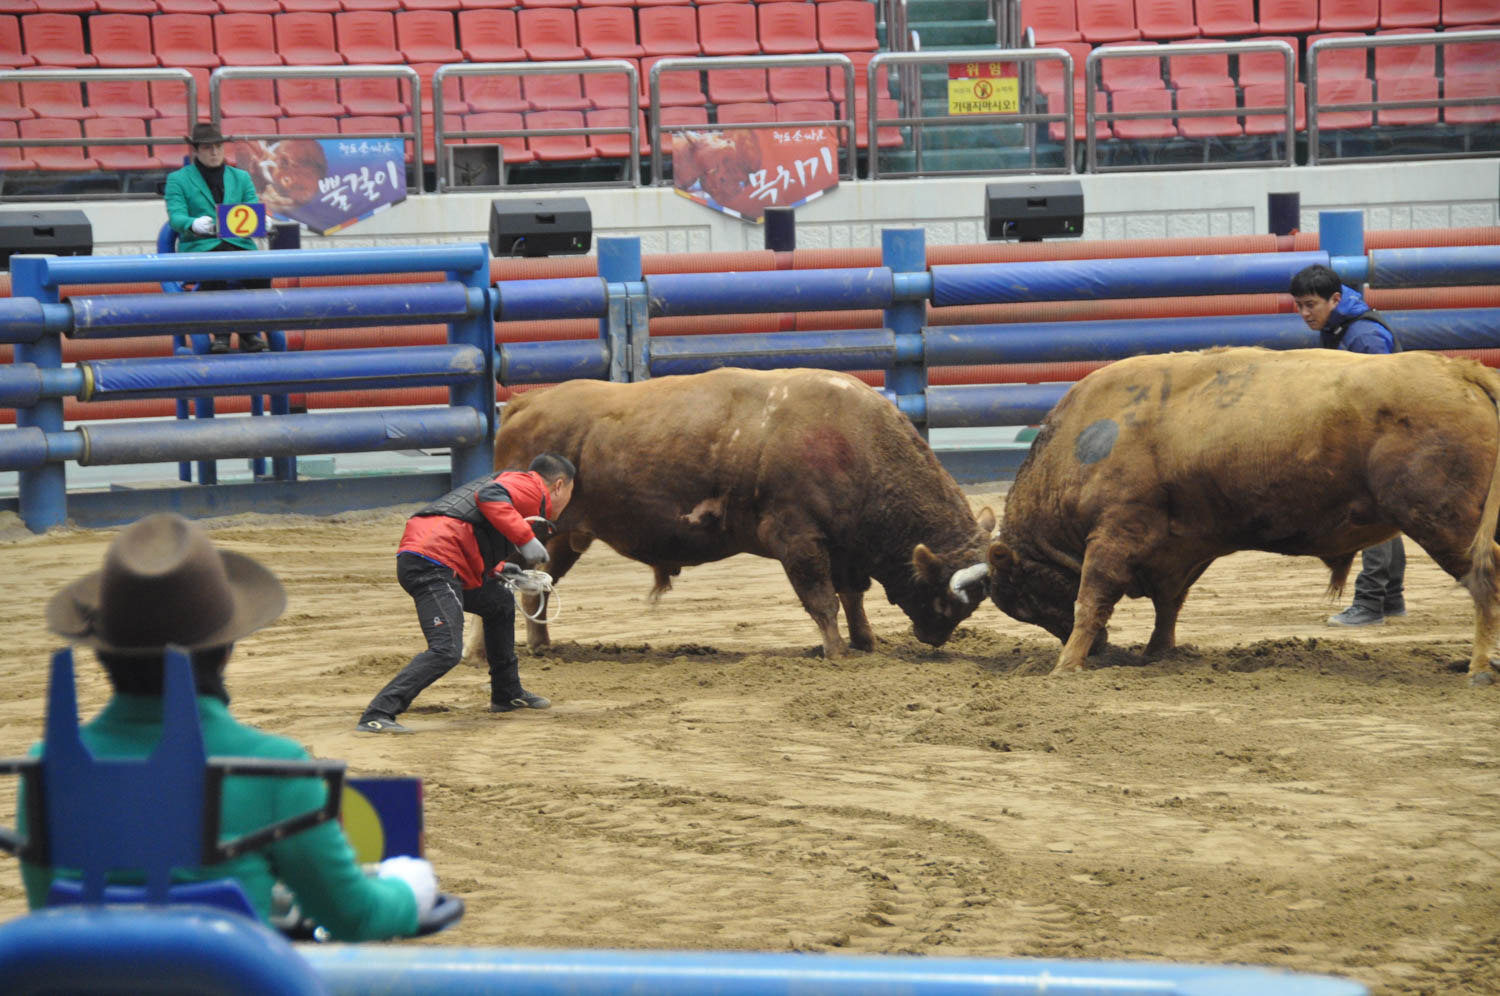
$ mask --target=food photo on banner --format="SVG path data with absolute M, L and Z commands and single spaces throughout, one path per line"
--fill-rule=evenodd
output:
M 396 139 L 368 138 L 324 139 L 290 138 L 277 141 L 240 140 L 234 143 L 235 164 L 250 173 L 258 195 L 274 218 L 301 223 L 311 230 L 324 235 L 336 232 L 406 199 L 404 143 Z
M 671 146 L 675 192 L 703 205 L 750 222 L 763 223 L 765 207 L 798 207 L 838 187 L 837 130 L 832 128 L 784 126 L 733 130 L 693 130 L 673 133 Z

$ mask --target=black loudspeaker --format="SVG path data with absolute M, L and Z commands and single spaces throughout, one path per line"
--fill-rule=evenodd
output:
M 93 246 L 91 223 L 81 210 L 61 210 L 37 211 L 7 210 L 0 213 L 0 266 L 8 266 L 9 257 L 14 254 L 48 254 L 62 256 L 91 255 Z
M 1016 239 L 1024 241 L 1038 241 L 1047 237 L 1080 237 L 1082 232 L 1084 217 L 1084 202 L 1081 183 L 1075 179 L 1024 183 L 996 183 L 986 185 L 985 225 L 987 238 L 994 240 Z
M 491 202 L 489 238 L 492 253 L 498 257 L 521 256 L 532 257 L 587 253 L 591 246 L 592 231 L 591 210 L 583 197 L 559 197 L 544 199 L 495 200 Z

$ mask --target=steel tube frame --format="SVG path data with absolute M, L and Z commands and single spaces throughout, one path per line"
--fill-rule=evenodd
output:
M 0 84 L 57 81 L 61 82 L 156 81 L 181 82 L 186 86 L 186 117 L 189 130 L 197 118 L 198 107 L 196 79 L 184 68 L 121 68 L 101 69 L 47 68 L 49 69 L 0 70 Z M 126 145 L 150 147 L 163 144 L 180 145 L 184 138 L 173 136 L 148 136 L 9 139 L 0 139 L 0 148 L 77 146 L 81 148 L 89 146 Z

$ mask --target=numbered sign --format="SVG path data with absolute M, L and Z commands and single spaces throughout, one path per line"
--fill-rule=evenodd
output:
M 218 231 L 220 237 L 264 237 L 266 233 L 266 213 L 264 205 L 259 203 L 236 204 L 220 205 L 218 209 Z

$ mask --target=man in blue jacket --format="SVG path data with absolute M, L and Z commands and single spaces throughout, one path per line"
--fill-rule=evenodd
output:
M 1289 288 L 1298 312 L 1308 327 L 1320 333 L 1322 348 L 1341 349 L 1359 353 L 1384 354 L 1399 352 L 1401 347 L 1380 313 L 1369 306 L 1358 291 L 1342 283 L 1336 271 L 1325 265 L 1312 265 L 1295 274 Z M 1352 606 L 1328 618 L 1329 624 L 1343 626 L 1382 625 L 1387 617 L 1406 615 L 1403 590 L 1405 562 L 1404 546 L 1399 534 L 1362 552 L 1362 568 L 1356 579 Z

